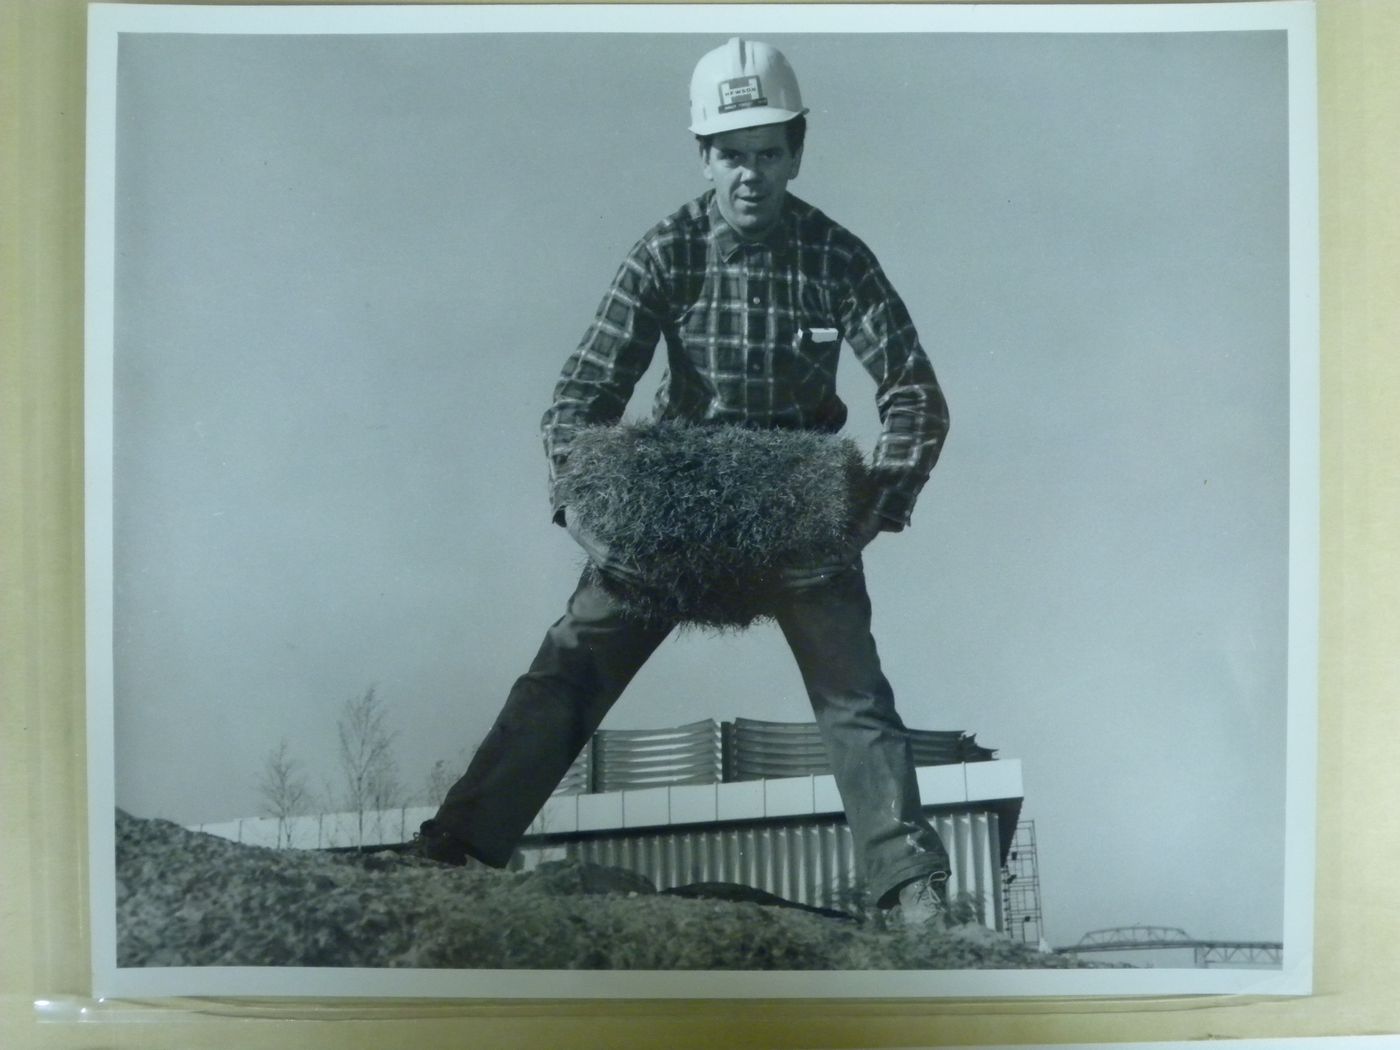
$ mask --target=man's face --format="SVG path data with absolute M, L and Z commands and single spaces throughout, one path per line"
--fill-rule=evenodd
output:
M 701 149 L 702 173 L 715 184 L 717 202 L 721 215 L 744 238 L 759 238 L 779 219 L 787 182 L 798 174 L 802 151 L 793 154 L 788 145 L 786 131 L 780 123 L 720 133 L 715 136 L 709 149 Z

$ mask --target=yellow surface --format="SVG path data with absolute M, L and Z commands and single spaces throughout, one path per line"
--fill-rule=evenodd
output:
M 34 1000 L 86 996 L 82 630 L 82 255 L 84 8 L 80 0 L 0 0 L 0 432 L 0 875 L 0 1048 L 453 1047 L 853 1047 L 1193 1039 L 1400 1032 L 1400 914 L 1393 885 L 1400 872 L 1400 764 L 1393 759 L 1400 736 L 1400 528 L 1400 149 L 1400 1 L 1319 0 L 1323 293 L 1323 540 L 1317 994 L 1291 1001 L 1191 1000 L 1084 1003 L 685 1003 L 404 1006 L 292 1003 L 272 1009 L 184 1002 L 104 1008 L 92 1023 L 40 1023 Z

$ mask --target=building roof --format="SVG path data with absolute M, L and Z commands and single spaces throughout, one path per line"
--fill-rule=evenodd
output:
M 738 718 L 720 723 L 710 718 L 671 728 L 640 730 L 600 730 L 595 734 L 561 782 L 556 794 L 585 794 L 671 785 L 717 783 L 829 774 L 832 770 L 816 723 L 791 723 Z M 996 751 L 977 745 L 974 735 L 963 732 L 909 729 L 908 735 L 916 767 L 953 765 L 994 760 Z

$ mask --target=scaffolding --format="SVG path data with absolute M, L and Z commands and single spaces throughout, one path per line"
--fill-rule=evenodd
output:
M 1002 882 L 1003 912 L 1006 918 L 1005 932 L 1013 939 L 1032 946 L 1039 946 L 1043 939 L 1043 928 L 1038 870 L 1035 821 L 1030 820 L 1018 822 L 1006 860 Z

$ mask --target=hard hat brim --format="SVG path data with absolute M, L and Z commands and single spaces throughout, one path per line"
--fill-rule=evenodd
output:
M 689 129 L 693 134 L 707 136 L 752 127 L 786 123 L 809 112 L 808 107 L 795 111 L 764 106 L 738 110 L 728 113 L 716 115 L 705 121 L 692 124 Z

